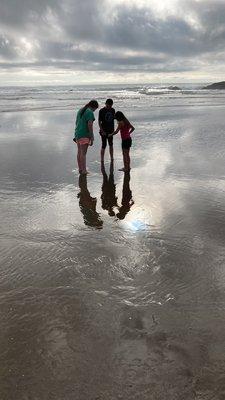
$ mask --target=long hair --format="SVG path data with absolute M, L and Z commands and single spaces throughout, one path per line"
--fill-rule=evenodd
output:
M 123 121 L 125 125 L 130 125 L 130 122 L 129 121 L 121 111 L 117 111 L 115 114 L 115 117 L 114 118 L 119 122 Z
M 81 111 L 80 116 L 82 117 L 87 108 L 91 107 L 97 109 L 99 106 L 97 101 L 96 100 L 92 100 L 84 106 Z

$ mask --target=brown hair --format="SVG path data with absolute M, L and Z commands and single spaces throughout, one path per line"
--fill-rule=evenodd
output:
M 82 117 L 87 108 L 89 108 L 89 107 L 97 109 L 99 106 L 97 101 L 96 100 L 92 100 L 84 106 L 81 111 L 80 116 Z
M 129 121 L 121 111 L 117 111 L 115 114 L 115 117 L 114 118 L 119 122 L 123 121 L 126 125 L 131 125 Z

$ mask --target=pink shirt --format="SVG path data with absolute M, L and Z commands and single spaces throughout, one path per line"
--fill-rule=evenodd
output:
M 123 140 L 128 139 L 130 138 L 130 134 L 129 131 L 131 127 L 131 125 L 129 124 L 123 124 L 125 125 L 120 128 L 121 138 Z

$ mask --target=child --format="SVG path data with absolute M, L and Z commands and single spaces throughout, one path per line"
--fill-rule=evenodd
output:
M 77 143 L 77 158 L 79 173 L 85 175 L 88 173 L 86 169 L 86 155 L 88 147 L 93 145 L 94 138 L 93 131 L 93 123 L 95 119 L 94 115 L 94 111 L 98 108 L 98 103 L 96 100 L 92 100 L 77 112 L 76 123 L 74 137 L 73 141 Z
M 98 120 L 99 124 L 101 138 L 102 140 L 101 157 L 101 161 L 103 164 L 104 160 L 104 156 L 106 147 L 108 142 L 111 161 L 113 161 L 113 136 L 108 136 L 114 132 L 114 123 L 115 109 L 111 106 L 113 106 L 113 100 L 111 99 L 107 99 L 105 103 L 105 107 L 101 108 L 99 112 L 99 116 Z
M 126 172 L 130 171 L 130 158 L 129 154 L 130 148 L 132 144 L 131 134 L 135 129 L 121 111 L 117 111 L 115 114 L 115 119 L 116 119 L 118 123 L 118 127 L 117 128 L 112 135 L 116 134 L 120 131 L 122 142 L 122 149 L 123 155 L 124 167 L 119 170 L 122 171 Z

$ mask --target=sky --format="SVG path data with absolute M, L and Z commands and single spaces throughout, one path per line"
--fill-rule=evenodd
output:
M 0 0 L 0 85 L 15 85 L 108 83 L 175 82 L 213 82 L 225 80 L 225 0 L 58 0 Z

